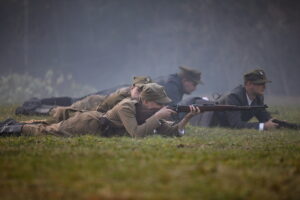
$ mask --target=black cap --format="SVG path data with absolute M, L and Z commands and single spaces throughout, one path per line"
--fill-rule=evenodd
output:
M 268 80 L 264 71 L 265 70 L 260 69 L 256 69 L 254 70 L 253 70 L 244 74 L 244 80 L 246 81 L 250 81 L 254 83 L 254 84 L 258 84 L 269 83 L 273 81 Z
M 198 71 L 189 67 L 185 66 L 180 66 L 179 69 L 180 69 L 179 76 L 191 81 L 195 82 L 197 84 L 203 84 L 203 82 L 201 80 L 201 72 Z

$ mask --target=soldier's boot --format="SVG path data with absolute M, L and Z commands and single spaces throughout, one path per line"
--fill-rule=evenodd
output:
M 22 128 L 24 124 L 23 123 L 19 123 L 12 119 L 8 119 L 3 122 L 0 122 L 0 137 L 11 136 L 21 136 L 21 134 Z

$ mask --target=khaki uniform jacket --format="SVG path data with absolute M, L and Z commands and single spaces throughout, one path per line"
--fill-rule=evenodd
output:
M 138 125 L 136 118 L 136 105 L 138 102 L 137 100 L 133 100 L 129 98 L 126 98 L 118 104 L 111 110 L 106 113 L 105 115 L 116 127 L 123 128 L 130 136 L 135 137 L 144 137 L 150 135 L 157 134 L 169 136 L 178 136 L 178 126 L 170 123 L 164 120 L 158 120 L 155 115 L 152 116 L 145 121 L 145 123 Z
M 107 111 L 111 109 L 118 103 L 124 99 L 128 97 L 130 97 L 130 89 L 129 87 L 127 88 L 122 88 L 111 94 L 105 97 L 106 96 L 96 95 L 92 95 L 85 98 L 73 104 L 69 107 L 64 107 L 60 106 L 52 109 L 49 113 L 52 118 L 48 121 L 49 124 L 61 122 L 61 121 L 66 120 L 72 116 L 73 112 L 80 111 L 78 112 L 83 112 L 96 110 L 102 113 L 106 113 Z
M 130 88 L 128 86 L 127 88 L 123 88 L 119 89 L 113 93 L 112 93 L 105 98 L 103 102 L 99 104 L 96 110 L 100 112 L 105 113 L 109 110 L 111 109 L 118 103 L 124 99 L 129 97 L 131 96 L 130 92 Z
M 95 111 L 79 112 L 74 116 L 68 119 L 58 123 L 50 125 L 38 124 L 28 124 L 24 125 L 22 131 L 22 135 L 45 135 L 45 134 L 61 136 L 70 136 L 90 134 L 102 136 L 100 118 L 105 117 L 112 123 L 114 130 L 109 136 L 118 136 L 129 135 L 133 137 L 144 137 L 149 135 L 158 134 L 169 136 L 179 136 L 178 131 L 178 126 L 176 125 L 173 126 L 169 123 L 163 120 L 158 120 L 154 115 L 149 118 L 142 125 L 138 125 L 136 118 L 136 105 L 139 101 L 126 98 L 105 114 Z
M 70 106 L 70 108 L 78 110 L 90 110 L 88 111 L 96 110 L 97 106 L 103 102 L 105 100 L 106 96 L 102 95 L 90 95 L 81 100 L 77 101 Z

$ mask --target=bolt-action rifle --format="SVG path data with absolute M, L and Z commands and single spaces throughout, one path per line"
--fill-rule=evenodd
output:
M 248 110 L 265 109 L 269 107 L 267 105 L 261 106 L 243 106 L 227 105 L 209 104 L 206 104 L 202 105 L 193 105 L 200 108 L 201 112 L 210 111 L 239 111 Z M 297 130 L 300 130 L 300 124 L 291 123 L 284 121 L 283 121 L 276 119 L 271 120 L 278 125 L 278 128 L 285 128 Z M 176 105 L 174 106 L 170 106 L 168 107 L 177 112 L 190 112 L 190 110 L 189 106 Z
M 213 111 L 247 111 L 251 110 L 264 109 L 268 107 L 266 105 L 262 106 L 244 106 L 228 105 L 208 104 L 199 105 L 193 104 L 193 106 L 197 107 L 202 111 L 200 112 Z M 143 108 L 140 106 L 138 106 L 136 110 L 137 110 L 136 116 L 138 124 L 142 124 L 143 123 L 156 112 L 159 110 L 150 109 L 152 110 Z M 168 108 L 173 110 L 177 112 L 178 113 L 183 112 L 187 113 L 190 112 L 190 107 L 185 105 L 169 105 Z
M 288 122 L 275 119 L 274 119 L 271 121 L 277 124 L 278 124 L 278 128 L 285 128 L 297 130 L 300 130 L 300 124 L 290 123 Z
M 201 112 L 210 111 L 239 111 L 248 110 L 265 109 L 269 107 L 267 105 L 261 106 L 243 106 L 227 105 L 209 104 L 206 104 L 202 105 L 193 105 L 200 108 Z M 285 128 L 297 130 L 300 130 L 300 124 L 291 123 L 284 121 L 283 121 L 276 119 L 271 120 L 278 125 L 278 128 Z M 190 110 L 189 106 L 176 105 L 174 106 L 170 106 L 168 107 L 177 112 L 189 112 Z
M 197 107 L 202 111 L 200 112 L 213 111 L 245 111 L 261 109 L 265 109 L 269 106 L 266 105 L 262 106 L 245 106 L 227 105 L 210 104 L 196 105 L 194 104 L 193 106 Z M 176 105 L 172 106 L 169 106 L 167 107 L 177 112 L 190 112 L 190 108 L 189 106 L 181 105 Z
M 261 109 L 265 109 L 269 107 L 267 105 L 261 106 L 245 106 L 227 105 L 209 104 L 197 105 L 193 104 L 193 106 L 197 107 L 202 111 L 200 112 L 213 111 L 247 111 Z M 137 118 L 138 124 L 142 124 L 143 123 L 158 110 L 152 109 L 151 110 L 145 109 L 137 109 Z M 272 122 L 277 123 L 279 128 L 287 128 L 296 130 L 300 130 L 300 125 L 298 124 L 291 123 L 284 121 L 273 119 Z M 190 107 L 186 105 L 169 105 L 168 108 L 173 110 L 177 112 L 178 113 L 183 112 L 187 113 L 190 112 Z

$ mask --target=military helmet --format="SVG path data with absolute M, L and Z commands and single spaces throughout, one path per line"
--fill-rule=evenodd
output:
M 177 74 L 181 77 L 194 82 L 197 84 L 203 84 L 203 82 L 201 80 L 201 72 L 198 71 L 187 66 L 179 66 L 180 72 Z
M 167 104 L 171 102 L 171 100 L 167 95 L 164 89 L 164 87 L 156 83 L 150 83 L 144 85 L 143 90 L 140 95 L 143 100 L 149 101 L 153 101 L 159 104 Z
M 264 71 L 265 70 L 259 69 L 255 69 L 253 70 L 248 72 L 244 74 L 244 81 L 250 81 L 254 83 L 255 84 L 260 84 L 269 83 L 273 81 L 268 80 Z

